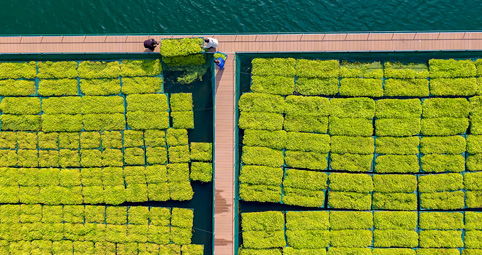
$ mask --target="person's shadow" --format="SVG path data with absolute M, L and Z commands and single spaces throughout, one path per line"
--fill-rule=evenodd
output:
M 215 80 L 216 78 L 216 92 L 217 90 L 219 85 L 222 77 L 222 75 L 224 71 L 224 69 L 221 70 L 216 68 L 217 67 L 213 67 L 215 68 L 216 75 Z

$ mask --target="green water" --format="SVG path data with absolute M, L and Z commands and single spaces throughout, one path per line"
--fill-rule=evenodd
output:
M 336 0 L 331 1 L 311 0 L 228 0 L 221 1 L 207 0 L 176 0 L 172 1 L 162 0 L 83 0 L 79 1 L 63 0 L 33 0 L 15 1 L 1 0 L 0 17 L 0 34 L 48 34 L 137 33 L 220 33 L 263 32 L 317 32 L 340 31 L 391 31 L 424 30 L 477 30 L 482 28 L 482 4 L 476 0 L 464 0 L 460 1 L 438 0 L 413 1 L 403 0 L 352 0 L 348 1 Z

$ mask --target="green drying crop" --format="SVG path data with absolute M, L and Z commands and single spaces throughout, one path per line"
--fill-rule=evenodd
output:
M 482 229 L 482 214 L 481 212 L 473 211 L 468 211 L 466 212 L 465 213 L 465 229 L 467 230 L 471 230 Z
M 250 249 L 240 248 L 239 250 L 239 254 L 242 255 L 282 255 L 281 250 L 277 249 Z
M 339 88 L 339 82 L 337 78 L 329 78 L 323 79 L 313 78 L 297 78 L 295 85 L 295 91 L 302 95 L 337 95 Z
M 126 130 L 124 131 L 123 142 L 123 147 L 142 147 L 143 145 L 143 133 L 142 131 L 132 130 Z
M 180 38 L 178 39 L 164 39 L 161 41 L 160 50 L 162 57 L 169 57 L 186 56 L 200 53 L 204 50 L 202 48 L 203 42 L 203 38 Z
M 474 154 L 477 153 L 482 153 L 482 136 L 478 135 L 468 135 L 467 138 L 467 152 Z
M 355 255 L 372 255 L 372 249 L 370 248 L 346 248 L 330 247 L 327 254 L 332 255 L 348 255 L 346 254 Z
M 239 119 L 239 127 L 242 129 L 250 129 L 273 130 L 281 130 L 283 126 L 283 121 L 284 119 L 282 114 L 273 113 L 269 113 L 261 112 L 263 113 L 251 112 L 241 112 Z
M 417 180 L 416 176 L 411 175 L 389 174 L 384 174 L 382 175 L 374 175 L 373 177 L 374 187 L 374 191 L 381 192 L 412 192 L 416 191 L 417 187 Z
M 145 146 L 161 146 L 165 147 L 166 145 L 166 132 L 162 130 L 146 130 L 144 133 L 144 142 Z M 119 138 L 119 134 L 111 134 L 108 136 L 115 136 L 116 142 L 117 142 Z M 103 135 L 108 135 L 109 133 L 104 131 Z M 102 138 L 103 140 L 103 144 L 105 143 L 104 140 L 106 138 Z M 183 143 L 186 144 L 186 142 Z
M 418 246 L 418 237 L 419 237 L 417 232 L 413 230 L 374 230 L 374 245 L 377 247 L 403 247 L 412 248 Z
M 371 137 L 360 137 L 338 136 L 331 136 L 331 152 L 343 154 L 344 153 L 367 154 L 373 154 L 375 149 L 374 144 L 374 139 Z
M 80 80 L 80 87 L 83 94 L 88 95 L 97 96 L 110 95 L 114 95 L 119 94 L 121 90 L 120 81 L 117 79 L 84 79 Z
M 190 150 L 191 152 L 190 156 L 191 160 L 201 161 L 205 161 L 207 162 L 212 161 L 213 148 L 212 143 L 200 142 L 192 142 L 190 145 Z
M 331 135 L 350 136 L 373 136 L 373 125 L 371 119 L 355 118 L 343 118 L 329 117 L 329 132 Z
M 80 109 L 83 114 L 88 114 L 109 113 L 124 113 L 125 108 L 124 107 L 124 99 L 119 96 L 85 96 L 81 98 L 81 109 Z
M 467 248 L 476 248 L 481 249 L 482 247 L 481 240 L 482 242 L 482 231 L 475 231 L 471 230 L 473 231 L 466 231 L 464 241 L 466 249 Z M 474 254 L 476 254 L 475 251 Z
M 190 157 L 189 146 L 185 145 L 181 146 L 172 146 L 168 148 L 168 156 L 169 162 L 174 163 L 181 163 L 188 162 L 190 161 Z
M 378 136 L 393 136 L 397 137 L 408 136 L 413 136 L 419 134 L 421 129 L 421 122 L 420 118 L 412 118 L 406 119 L 395 118 L 391 119 L 375 119 L 375 134 Z
M 77 68 L 78 63 L 74 61 L 48 61 L 44 62 L 38 62 L 38 78 L 74 78 L 78 77 Z
M 428 231 L 420 231 L 420 247 L 427 248 L 450 248 L 463 247 L 464 245 L 462 238 L 462 231 L 449 231 L 433 230 Z
M 252 79 L 251 90 L 254 92 L 273 94 L 280 95 L 288 95 L 293 94 L 294 90 L 294 78 L 279 76 L 253 76 Z
M 37 72 L 36 69 L 36 64 L 33 60 L 29 62 L 6 62 L 0 63 L 0 79 L 20 79 L 22 78 L 27 79 L 31 79 L 35 78 Z
M 275 149 L 282 149 L 286 148 L 287 132 L 283 130 L 274 131 L 260 130 L 255 130 L 247 129 L 244 133 L 243 140 L 243 144 L 249 146 L 256 146 L 267 147 Z
M 291 76 L 295 76 L 295 68 L 296 60 L 292 58 L 254 58 L 252 61 L 252 75 L 264 75 L 268 76 L 270 75 Z
M 377 156 L 376 160 L 375 171 L 382 173 L 415 173 L 419 172 L 419 163 L 417 155 L 380 155 L 382 156 Z
M 314 191 L 310 190 L 300 189 L 285 187 L 283 190 L 282 204 L 291 205 L 307 207 L 312 207 L 319 208 L 324 206 L 325 195 L 324 191 Z
M 285 109 L 285 101 L 282 96 L 260 93 L 245 93 L 241 95 L 238 103 L 240 111 L 255 112 L 264 112 L 283 113 Z
M 39 83 L 39 87 L 38 91 L 39 95 L 44 96 L 56 96 L 77 95 L 78 93 L 78 81 L 75 79 L 60 79 L 56 80 L 41 80 Z
M 262 165 L 266 166 L 277 167 L 282 166 L 284 162 L 283 155 L 282 151 L 263 147 L 257 147 L 243 146 L 242 161 L 245 164 Z
M 369 193 L 373 191 L 373 181 L 371 176 L 367 174 L 363 174 L 341 173 L 330 173 L 329 178 L 330 185 L 329 183 L 330 190 L 337 191 L 360 192 L 365 193 L 363 192 Z
M 328 204 L 330 208 L 344 209 L 363 210 L 370 210 L 372 206 L 372 198 L 371 194 L 367 193 L 347 192 L 330 191 L 328 194 Z
M 31 95 L 35 93 L 35 81 L 23 80 L 0 80 L 0 95 L 3 96 L 26 96 Z M 0 65 L 1 67 L 1 62 Z
M 336 60 L 316 60 L 298 59 L 296 63 L 296 74 L 298 77 L 309 78 L 337 78 L 339 74 L 339 62 Z
M 482 118 L 480 117 L 472 117 L 470 120 L 470 133 L 473 134 L 482 134 Z
M 416 255 L 416 251 L 414 249 L 408 248 L 377 248 L 373 249 L 373 255 L 390 255 L 394 254 L 401 255 Z
M 136 111 L 151 112 L 164 112 L 168 110 L 167 99 L 166 94 L 135 94 L 133 95 L 129 95 L 125 98 L 127 98 L 127 111 L 132 112 Z
M 288 244 L 291 247 L 301 249 L 305 248 L 308 249 L 316 249 L 323 248 L 328 246 L 330 241 L 329 235 L 329 231 L 325 230 L 312 230 L 308 231 L 304 230 L 287 230 L 286 233 Z
M 442 136 L 462 134 L 466 133 L 469 125 L 469 122 L 467 118 L 433 118 L 429 119 L 422 119 L 421 124 L 421 134 L 426 135 L 438 135 Z
M 156 113 L 148 112 L 129 112 L 125 115 L 127 115 L 127 122 L 129 126 L 133 129 L 139 130 L 152 129 L 167 129 L 169 126 L 169 114 L 166 112 L 154 112 Z
M 131 78 L 122 78 L 122 92 L 125 94 L 135 94 L 152 93 L 163 92 L 163 79 L 158 77 L 133 77 Z
M 468 208 L 481 208 L 482 206 L 482 192 L 480 191 L 467 191 L 466 194 L 466 203 Z
M 418 222 L 417 220 L 418 218 L 417 212 L 390 211 L 374 211 L 374 225 L 376 229 L 388 230 L 391 229 L 403 229 L 412 230 L 416 229 Z
M 162 68 L 161 64 L 159 59 L 148 60 L 147 58 L 143 60 L 123 60 L 120 65 L 121 71 L 121 76 L 125 77 L 134 76 L 155 76 L 161 74 Z
M 482 96 L 476 96 L 468 98 L 471 105 L 470 108 L 470 116 L 479 118 L 482 117 Z
M 261 185 L 280 186 L 282 182 L 283 176 L 283 169 L 279 167 L 256 166 L 250 165 L 245 165 L 241 167 L 241 172 L 239 178 L 240 182 L 245 183 Z
M 465 197 L 463 191 L 456 191 L 454 192 L 445 192 L 425 193 L 421 193 L 420 198 L 420 204 L 421 208 L 431 210 L 448 210 L 463 209 L 465 206 Z
M 203 182 L 211 182 L 212 180 L 213 170 L 212 163 L 204 162 L 192 162 L 191 165 L 191 171 L 190 176 L 191 180 L 195 180 Z
M 418 147 L 420 138 L 418 137 L 379 137 L 375 139 L 376 149 L 376 153 L 381 154 L 397 154 L 404 155 L 413 154 L 417 154 L 419 151 Z
M 373 209 L 397 210 L 405 210 L 410 211 L 417 210 L 417 195 L 414 193 L 382 193 L 376 192 L 373 196 Z
M 282 231 L 284 228 L 285 220 L 283 212 L 271 211 L 267 211 L 265 212 L 260 212 L 242 213 L 242 217 L 241 226 L 243 232 L 250 231 L 264 231 L 268 232 L 275 231 Z
M 123 130 L 125 127 L 125 115 L 118 113 L 113 114 L 88 114 L 82 115 L 82 120 L 84 130 Z
M 51 97 L 42 99 L 42 109 L 45 114 L 75 114 L 79 113 L 79 110 L 82 106 L 82 97 Z
M 325 134 L 316 134 L 306 133 L 292 132 L 288 132 L 286 138 L 286 149 L 290 150 L 305 151 L 324 152 L 326 153 L 330 151 L 330 136 Z
M 26 131 L 36 131 L 41 129 L 41 123 L 40 116 L 36 115 L 11 115 L 3 114 L 1 117 L 2 124 L 2 128 L 3 130 Z
M 430 78 L 445 78 L 468 77 L 472 77 L 476 75 L 476 68 L 474 62 L 470 60 L 438 59 L 429 59 Z
M 331 110 L 330 115 L 335 117 L 346 118 L 365 118 L 370 119 L 375 116 L 375 100 L 368 98 L 335 98 L 330 101 Z
M 422 170 L 425 172 L 459 172 L 464 171 L 465 167 L 465 161 L 464 156 L 460 155 L 455 155 L 433 154 L 427 154 L 429 155 L 424 155 L 421 159 Z
M 167 151 L 165 147 L 147 147 L 146 150 L 146 155 L 147 163 L 152 164 L 166 164 L 168 160 L 167 153 Z
M 285 159 L 286 165 L 290 167 L 297 168 L 316 170 L 323 170 L 327 169 L 328 162 L 327 161 L 327 154 L 325 153 L 312 152 L 290 151 L 286 151 L 285 155 Z
M 482 172 L 478 172 L 474 173 L 466 173 L 464 176 L 464 180 L 465 188 L 468 190 L 482 190 Z
M 329 215 L 330 229 L 333 230 L 342 230 L 349 229 L 353 230 L 358 229 L 371 229 L 373 226 L 373 214 L 370 212 L 348 211 L 330 211 Z
M 87 148 L 97 148 L 101 147 L 101 137 L 99 133 L 97 132 L 84 132 L 80 133 L 80 146 L 82 149 Z M 53 146 L 56 146 L 57 142 L 53 139 L 52 138 L 47 136 L 45 140 L 53 142 Z M 48 133 L 42 133 L 45 134 L 50 134 Z M 39 132 L 39 138 L 41 133 L 40 134 Z M 50 147 L 49 145 L 47 148 Z
M 456 154 L 460 154 L 466 152 L 466 141 L 464 137 L 460 136 L 447 136 L 445 137 L 422 137 L 420 144 L 421 145 L 420 152 L 426 154 L 435 153 Z
M 465 118 L 469 116 L 470 107 L 471 108 L 468 100 L 464 98 L 430 98 L 423 101 L 423 117 L 426 118 L 452 117 L 455 118 Z
M 186 128 L 190 129 L 194 128 L 194 112 L 192 111 L 187 111 L 183 112 L 171 112 L 172 123 L 172 127 L 175 128 Z
M 425 79 L 386 79 L 384 85 L 384 95 L 391 97 L 424 97 L 429 96 L 429 81 Z
M 332 153 L 331 156 L 331 165 L 330 163 L 331 170 L 338 170 L 354 172 L 366 172 L 370 171 L 372 167 L 373 155 L 347 154 L 349 153 L 343 154 L 338 154 Z
M 255 249 L 264 248 L 274 248 L 278 247 L 280 248 L 286 246 L 286 242 L 284 236 L 284 231 L 273 231 L 269 232 L 261 231 L 247 231 L 242 233 L 243 243 L 243 247 L 248 248 L 257 248 Z
M 459 212 L 420 212 L 420 229 L 439 230 L 455 230 L 464 228 L 464 219 L 463 221 L 464 215 Z
M 428 78 L 429 74 L 427 65 L 422 63 L 408 63 L 408 64 L 397 62 L 384 62 L 384 76 L 387 78 L 398 78 L 402 79 L 417 78 Z
M 283 250 L 283 255 L 327 255 L 326 250 L 325 248 L 319 249 L 297 249 L 290 247 L 284 247 Z M 271 254 L 266 254 L 267 255 L 281 255 L 281 253 L 277 254 L 273 254 L 275 253 Z M 256 253 L 252 255 L 265 255 L 265 254 L 261 254 Z
M 110 62 L 100 61 L 82 61 L 79 65 L 77 70 L 80 78 L 116 78 L 120 76 L 120 66 L 119 62 L 115 61 Z
M 475 78 L 437 78 L 430 80 L 430 94 L 437 96 L 471 96 L 476 94 L 478 89 L 477 88 L 477 82 Z
M 0 108 L 4 114 L 18 114 L 22 115 L 27 114 L 36 114 L 40 113 L 40 99 L 33 97 L 6 97 L 1 101 Z
M 372 231 L 368 230 L 337 230 L 333 231 L 330 231 L 331 240 L 330 243 L 332 247 L 369 247 L 372 243 L 373 235 Z M 354 254 L 352 253 L 344 253 L 347 254 Z
M 307 171 L 295 169 L 287 169 L 283 181 L 283 186 L 285 187 L 301 189 L 314 190 L 322 190 L 327 188 L 327 177 L 326 173 L 317 172 L 313 171 Z M 279 182 L 281 182 L 281 178 L 279 178 Z M 274 174 L 271 175 L 275 176 Z
M 298 115 L 286 114 L 284 121 L 284 129 L 287 131 L 309 132 L 320 133 L 327 133 L 328 129 L 328 117 L 321 116 L 315 115 Z
M 383 97 L 382 79 L 373 79 L 351 78 L 343 78 L 340 82 L 340 92 L 339 90 L 340 95 L 347 96 L 364 97 L 362 96 L 377 97 Z
M 169 100 L 171 111 L 192 111 L 193 109 L 193 103 L 192 94 L 190 93 L 175 93 L 170 95 L 170 102 Z
M 384 99 L 376 101 L 376 112 L 375 116 L 378 118 L 420 118 L 422 112 L 422 108 L 421 103 L 419 99 Z
M 189 244 L 187 245 L 183 245 L 181 248 L 181 250 L 182 254 L 189 255 L 203 255 L 204 251 L 204 247 L 201 245 L 197 245 Z M 139 247 L 140 252 L 142 252 L 141 247 Z
M 286 214 L 286 229 L 289 230 L 329 230 L 329 215 L 328 211 L 287 211 Z
M 346 78 L 383 78 L 383 68 L 381 62 L 363 63 L 351 63 L 344 61 L 341 66 L 340 71 L 340 76 Z
M 167 134 L 166 138 L 167 140 L 167 145 L 171 146 L 182 145 L 187 145 L 188 143 L 188 133 L 186 129 L 177 129 L 171 128 L 167 130 Z
M 330 113 L 330 102 L 328 98 L 320 97 L 292 96 L 286 96 L 286 107 L 285 111 L 287 114 L 300 115 L 309 115 L 328 116 Z

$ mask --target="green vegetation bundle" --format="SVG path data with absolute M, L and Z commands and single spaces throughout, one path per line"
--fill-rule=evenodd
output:
M 203 52 L 202 46 L 204 42 L 202 38 L 182 38 L 180 39 L 165 39 L 161 40 L 160 51 L 162 57 L 169 57 L 186 56 Z
M 378 118 L 420 118 L 422 111 L 422 107 L 421 103 L 419 99 L 384 99 L 376 101 L 376 111 L 375 116 Z
M 482 154 L 478 154 L 472 155 L 469 154 L 467 157 L 467 163 L 466 161 L 467 170 L 472 171 L 482 171 Z
M 275 186 L 279 187 L 281 185 L 283 177 L 283 169 L 279 167 L 254 166 L 254 165 L 245 165 L 241 167 L 241 172 L 239 178 L 240 182 L 245 183 L 263 185 Z
M 438 59 L 429 59 L 430 78 L 447 78 L 470 77 L 474 77 L 476 74 L 476 68 L 474 62 L 470 60 Z
M 211 182 L 212 180 L 213 171 L 213 167 L 212 163 L 208 162 L 192 162 L 191 165 L 190 179 L 192 180 L 204 182 Z
M 411 230 L 374 230 L 374 245 L 377 247 L 400 247 L 413 248 L 418 246 L 418 232 Z
M 265 93 L 269 94 L 284 95 L 288 95 L 293 94 L 294 90 L 294 78 L 290 77 L 276 76 L 253 76 L 252 81 L 251 88 L 252 92 Z
M 423 193 L 420 194 L 420 207 L 424 209 L 431 210 L 450 210 L 463 209 L 465 206 L 465 196 L 463 191 L 457 191 L 453 192 L 445 192 Z
M 336 95 L 338 92 L 339 82 L 337 78 L 327 78 L 323 79 L 315 78 L 297 78 L 295 85 L 295 92 L 296 92 L 302 95 Z
M 469 116 L 469 112 L 471 108 L 468 100 L 464 98 L 431 98 L 423 100 L 423 118 L 437 118 L 444 117 L 461 118 L 465 118 Z
M 374 139 L 371 137 L 360 137 L 338 136 L 331 136 L 331 152 L 336 153 L 345 154 L 343 153 L 366 154 L 373 154 L 375 149 L 374 144 Z
M 373 125 L 371 119 L 355 118 L 342 118 L 330 117 L 329 120 L 329 135 L 352 136 L 373 136 Z
M 295 68 L 296 60 L 292 58 L 254 58 L 252 61 L 252 75 L 261 76 L 270 76 L 274 75 L 285 76 L 289 76 L 293 77 L 295 74 Z
M 159 59 L 153 59 L 151 60 L 146 59 L 142 60 L 123 60 L 120 65 L 121 71 L 121 77 L 144 76 L 156 76 L 161 74 L 162 68 L 161 64 Z
M 369 193 L 373 191 L 373 181 L 371 176 L 367 174 L 363 174 L 341 173 L 333 173 L 329 175 L 330 185 L 329 183 L 330 190 L 335 191 L 345 191 L 354 192 Z
M 328 192 L 328 206 L 331 208 L 342 209 L 365 210 L 370 210 L 372 206 L 372 195 L 369 193 L 347 192 L 333 191 Z M 350 245 L 350 243 L 345 239 L 346 245 Z
M 3 96 L 27 96 L 31 95 L 35 93 L 35 81 L 23 80 L 12 80 L 6 79 L 8 80 L 0 80 L 0 95 Z M 0 65 L 1 67 L 1 62 Z
M 166 94 L 136 94 L 132 95 L 128 95 L 126 98 L 127 102 L 127 111 L 130 112 L 140 111 L 145 112 L 165 112 L 168 110 L 167 99 Z M 172 106 L 172 99 L 171 101 L 171 108 Z
M 387 193 L 375 192 L 373 195 L 373 209 L 399 210 L 405 210 L 410 211 L 417 210 L 418 203 L 417 194 L 415 193 Z
M 345 230 L 366 229 L 371 229 L 373 226 L 373 216 L 371 212 L 346 211 L 330 211 L 329 216 L 330 230 Z
M 370 119 L 375 116 L 375 100 L 368 98 L 335 98 L 330 101 L 330 116 L 338 117 L 343 118 L 365 118 Z
M 241 183 L 240 186 L 240 196 L 241 200 L 248 201 L 264 202 L 268 202 L 279 203 L 281 200 L 281 186 L 261 185 L 257 185 Z
M 330 232 L 331 239 L 330 244 L 334 247 L 367 247 L 371 245 L 373 241 L 373 233 L 369 230 L 336 230 Z M 346 253 L 340 253 L 343 254 L 353 254 L 351 251 Z
M 419 177 L 419 192 L 432 192 L 451 191 L 455 191 L 460 190 L 464 188 L 463 175 L 454 173 L 450 173 L 448 174 L 424 175 Z
M 330 166 L 331 170 L 337 170 L 355 172 L 369 172 L 372 168 L 373 155 L 348 154 L 348 153 L 343 154 L 339 154 L 331 153 L 331 162 Z
M 327 153 L 312 152 L 292 151 L 286 151 L 284 160 L 287 166 L 295 168 L 307 169 L 316 170 L 323 170 L 327 169 L 328 164 L 327 159 Z
M 346 248 L 334 247 L 330 247 L 328 251 L 328 254 L 333 255 L 344 255 L 348 254 L 359 255 L 372 255 L 372 249 L 370 248 Z
M 323 190 L 327 188 L 327 174 L 319 172 L 294 169 L 287 169 L 283 181 L 283 186 L 285 187 L 310 190 Z M 279 180 L 281 183 L 281 178 Z
M 340 95 L 344 96 L 365 97 L 363 96 L 376 97 L 383 97 L 382 79 L 374 79 L 352 78 L 343 78 L 340 82 Z
M 445 230 L 456 230 L 464 228 L 464 217 L 463 213 L 457 212 L 421 212 L 420 215 L 420 229 Z
M 73 115 L 81 112 L 80 110 L 82 106 L 82 97 L 51 97 L 42 99 L 42 109 L 45 114 L 69 114 Z
M 374 191 L 381 192 L 392 192 L 390 193 L 399 192 L 405 192 L 409 193 L 411 192 L 415 192 L 417 188 L 417 180 L 416 176 L 411 175 L 391 174 L 378 174 L 373 176 L 374 187 Z
M 474 190 L 478 191 L 482 190 L 482 173 L 480 172 L 476 172 L 478 173 L 466 173 L 464 176 L 464 180 L 465 188 L 468 190 Z
M 287 230 L 286 233 L 288 244 L 291 247 L 299 249 L 318 249 L 326 247 L 329 245 L 329 231 L 311 230 L 310 231 L 304 230 Z
M 304 78 L 337 78 L 339 75 L 339 62 L 336 60 L 314 60 L 300 59 L 296 61 L 296 76 Z
M 284 165 L 283 155 L 282 151 L 263 147 L 257 147 L 243 146 L 243 152 L 241 157 L 244 164 L 261 165 L 274 167 L 278 167 Z
M 213 160 L 213 145 L 212 143 L 200 142 L 193 142 L 191 143 L 190 144 L 190 150 L 191 154 L 190 155 L 191 160 L 198 161 L 203 161 L 208 162 Z
M 322 152 L 326 153 L 330 151 L 330 136 L 325 134 L 316 134 L 306 133 L 292 132 L 288 132 L 286 138 L 286 149 L 290 150 L 301 151 L 305 151 Z
M 285 103 L 285 111 L 287 114 L 298 115 L 307 115 L 328 116 L 330 113 L 330 102 L 328 98 L 320 97 L 291 96 L 287 96 Z
M 193 103 L 192 94 L 190 93 L 175 93 L 170 95 L 170 105 L 171 111 L 192 111 L 193 109 Z
M 422 63 L 408 63 L 408 64 L 397 62 L 384 62 L 384 76 L 387 78 L 397 78 L 401 79 L 420 78 L 428 78 L 429 74 L 427 65 Z
M 464 156 L 460 155 L 456 155 L 434 154 L 430 154 L 422 156 L 421 160 L 422 170 L 425 172 L 459 172 L 464 171 L 465 167 L 465 161 Z
M 36 77 L 36 63 L 33 61 L 29 62 L 6 62 L 0 63 L 0 79 L 32 79 Z
M 420 138 L 418 137 L 378 137 L 375 139 L 376 153 L 381 154 L 397 154 L 404 155 L 417 154 L 419 151 L 419 147 L 418 149 Z
M 74 78 L 78 77 L 77 69 L 78 63 L 74 61 L 48 61 L 44 62 L 38 62 L 38 78 Z
M 181 112 L 171 112 L 172 124 L 173 122 L 172 127 L 177 128 L 193 129 L 194 127 L 194 112 L 192 111 L 183 111 Z
M 241 226 L 243 232 L 250 231 L 282 231 L 284 228 L 285 220 L 283 212 L 267 211 L 266 212 L 262 212 L 242 213 L 242 217 Z
M 327 133 L 328 129 L 328 117 L 321 116 L 315 115 L 309 114 L 311 115 L 298 115 L 286 114 L 284 121 L 284 130 L 288 131 L 301 132 Z
M 169 126 L 169 114 L 166 112 L 129 112 L 125 115 L 127 115 L 127 121 L 129 126 L 133 129 L 139 130 L 156 129 L 167 129 Z
M 44 96 L 60 96 L 77 95 L 78 93 L 78 83 L 76 79 L 60 79 L 56 80 L 41 80 L 39 83 L 39 87 L 38 91 L 39 95 Z
M 77 70 L 80 78 L 116 78 L 120 76 L 120 66 L 119 62 L 115 61 L 110 62 L 100 61 L 82 61 L 79 65 Z
M 393 97 L 425 97 L 429 96 L 429 81 L 425 79 L 386 79 L 384 85 L 384 96 Z
M 388 230 L 391 229 L 402 229 L 413 230 L 417 227 L 418 221 L 418 217 L 417 212 L 390 211 L 374 211 L 374 225 L 376 229 Z
M 451 135 L 463 134 L 467 131 L 469 124 L 468 118 L 450 118 L 444 117 L 442 118 L 438 118 L 422 119 L 421 124 L 421 134 L 426 135 L 444 136 Z
M 462 231 L 455 231 L 433 230 L 429 230 L 425 231 L 420 231 L 420 247 L 427 248 L 452 248 L 463 247 L 464 245 L 462 238 Z
M 480 96 L 469 97 L 470 107 L 470 116 L 479 118 L 482 117 L 482 97 Z
M 430 91 L 431 95 L 440 96 L 472 96 L 476 94 L 478 89 L 477 86 L 477 82 L 475 78 L 448 78 L 450 79 L 442 78 L 430 79 Z
M 463 154 L 466 150 L 466 142 L 464 137 L 460 136 L 448 136 L 446 137 L 422 137 L 420 145 L 421 145 L 420 152 L 426 154 L 434 153 L 457 154 Z
M 35 114 L 39 114 L 41 110 L 40 107 L 40 99 L 33 97 L 6 97 L 2 99 L 0 104 L 0 108 L 3 113 L 6 114 L 29 115 L 28 114 L 34 115 Z
M 287 132 L 283 130 L 273 131 L 259 130 L 255 130 L 247 129 L 244 133 L 243 140 L 243 144 L 249 146 L 255 146 L 266 147 L 276 149 L 282 149 L 286 148 Z
M 363 63 L 357 63 L 359 62 L 352 63 L 344 61 L 341 65 L 340 72 L 340 76 L 344 78 L 379 78 L 379 79 L 383 78 L 383 68 L 381 62 Z
M 375 134 L 378 136 L 392 136 L 397 137 L 410 136 L 419 135 L 421 128 L 421 122 L 420 118 L 410 118 L 406 119 L 395 118 L 391 119 L 375 119 Z
M 247 129 L 270 130 L 281 130 L 283 126 L 283 121 L 284 119 L 282 114 L 261 112 L 263 113 L 253 112 L 241 112 L 239 119 L 239 124 L 238 124 L 241 129 Z
M 80 82 L 80 88 L 82 93 L 86 95 L 93 96 L 115 95 L 120 93 L 121 89 L 120 82 L 118 79 L 82 79 Z
M 382 155 L 376 157 L 375 171 L 382 173 L 415 173 L 419 172 L 419 166 L 418 157 L 415 155 Z
M 158 77 L 133 77 L 131 78 L 122 78 L 122 93 L 127 94 L 137 94 L 152 93 L 163 92 L 163 79 Z M 81 84 L 82 87 L 82 81 Z
M 241 95 L 238 104 L 240 111 L 255 112 L 264 112 L 283 113 L 285 110 L 285 101 L 282 96 L 260 93 L 245 93 Z

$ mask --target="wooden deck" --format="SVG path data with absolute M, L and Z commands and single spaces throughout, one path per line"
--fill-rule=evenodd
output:
M 350 52 L 383 51 L 426 51 L 449 50 L 482 50 L 482 32 L 465 32 L 443 33 L 362 33 L 318 34 L 280 34 L 248 35 L 202 35 L 206 37 L 216 37 L 220 43 L 219 50 L 229 54 L 224 72 L 218 72 L 216 76 L 217 88 L 216 92 L 215 133 L 215 224 L 214 228 L 215 234 L 214 249 L 215 255 L 228 255 L 233 254 L 235 249 L 234 244 L 235 233 L 234 228 L 234 217 L 236 213 L 234 209 L 234 125 L 235 85 L 235 53 L 250 52 L 331 52 L 335 51 Z M 142 43 L 146 38 L 154 38 L 158 40 L 162 38 L 191 37 L 196 35 L 181 35 L 177 36 L 44 36 L 0 37 L 0 53 L 127 53 L 145 52 Z

